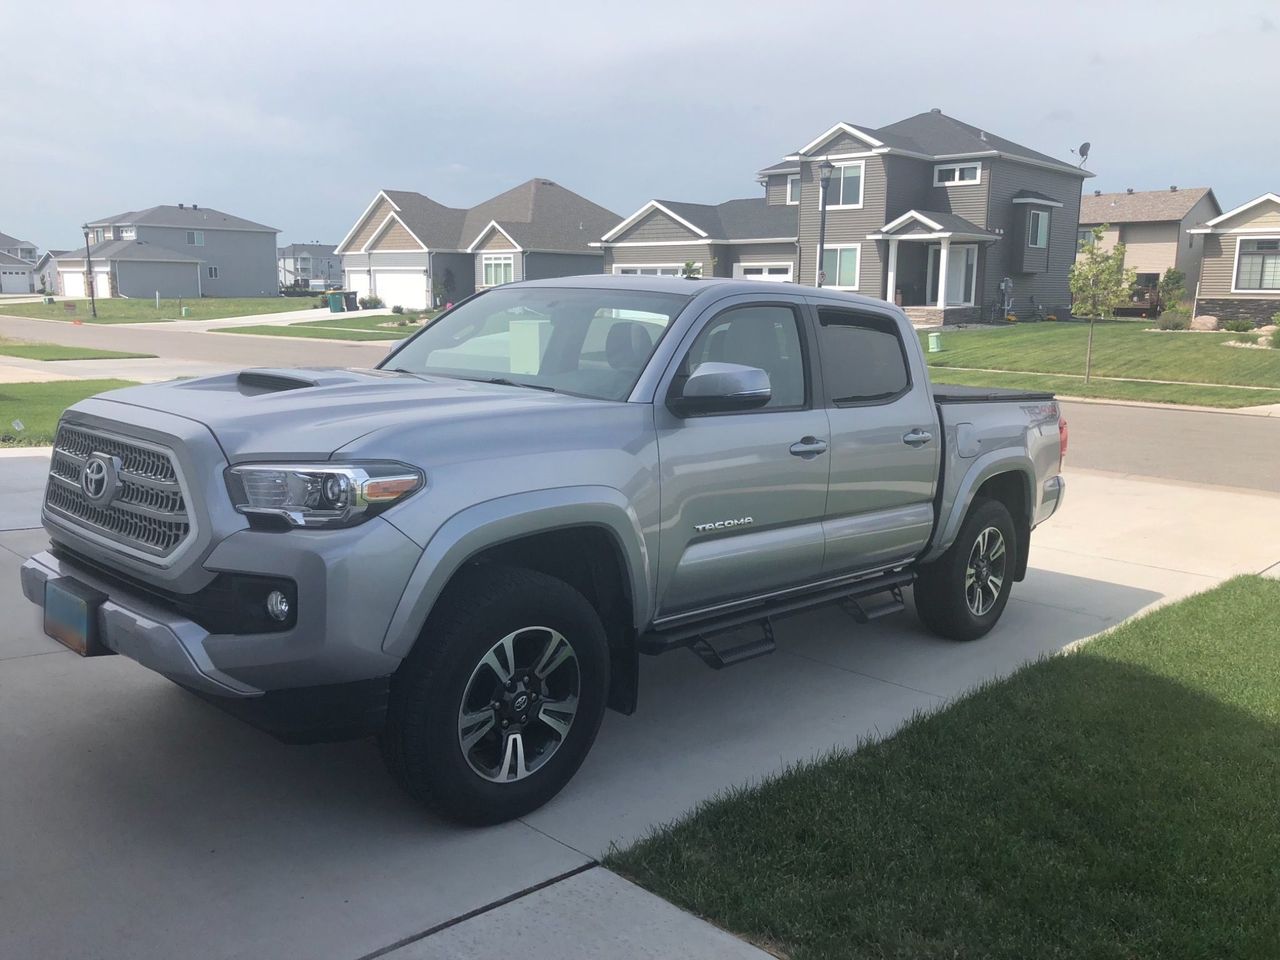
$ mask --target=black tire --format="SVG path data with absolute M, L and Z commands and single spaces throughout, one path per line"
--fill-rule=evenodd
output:
M 953 544 L 938 559 L 919 570 L 914 590 L 915 605 L 921 621 L 936 634 L 956 641 L 971 641 L 986 635 L 997 623 L 1008 601 L 1018 560 L 1018 546 L 1013 519 L 1002 502 L 983 498 L 974 502 Z M 967 583 L 969 566 L 981 535 L 993 529 L 999 533 L 1004 546 L 999 588 L 993 592 L 991 581 L 997 579 L 992 563 L 985 568 L 990 574 L 986 588 L 980 585 L 983 569 L 979 566 L 979 601 L 976 609 L 972 602 L 973 588 Z
M 610 658 L 606 633 L 596 611 L 579 592 L 558 579 L 528 569 L 480 564 L 457 575 L 431 614 L 418 644 L 392 680 L 388 720 L 379 741 L 388 769 L 409 793 L 433 811 L 453 820 L 473 824 L 499 823 L 526 814 L 547 802 L 571 780 L 595 740 L 607 702 Z M 482 663 L 495 645 L 513 636 L 513 653 L 534 649 L 545 640 L 549 650 L 556 631 L 569 645 L 576 660 L 547 674 L 542 705 L 553 700 L 551 683 L 568 683 L 563 671 L 572 666 L 577 688 L 576 711 L 569 720 L 567 732 L 556 741 L 556 728 L 536 718 L 525 725 L 512 713 L 524 688 L 507 694 L 494 669 Z M 463 700 L 486 684 L 507 701 L 492 710 L 495 720 L 472 750 L 483 752 L 493 747 L 499 767 L 487 771 L 504 779 L 502 783 L 489 779 L 474 766 L 480 754 L 463 750 Z M 528 774 L 519 779 L 505 779 L 527 760 L 522 738 L 519 751 L 512 751 L 512 735 L 519 732 L 531 742 L 542 736 L 545 756 L 532 755 Z M 508 715 L 516 729 L 501 729 L 497 718 Z M 525 666 L 514 672 L 529 675 L 537 687 L 539 675 Z M 506 653 L 497 658 L 505 666 Z

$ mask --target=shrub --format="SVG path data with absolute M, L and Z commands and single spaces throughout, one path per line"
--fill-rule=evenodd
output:
M 1161 314 L 1156 322 L 1159 330 L 1174 330 L 1181 331 L 1190 329 L 1190 312 L 1187 307 L 1179 305 L 1170 307 Z
M 317 308 L 325 308 L 329 306 L 327 297 L 322 297 L 317 298 L 316 305 Z
M 363 309 L 375 309 L 384 307 L 384 301 L 379 297 L 375 295 L 370 295 L 358 299 L 358 305 Z
M 1222 322 L 1221 327 L 1228 332 L 1241 333 L 1251 332 L 1256 329 L 1255 325 L 1252 321 L 1241 319 L 1235 319 Z
M 400 305 L 393 305 L 390 311 L 394 314 L 400 315 L 404 313 L 404 308 Z

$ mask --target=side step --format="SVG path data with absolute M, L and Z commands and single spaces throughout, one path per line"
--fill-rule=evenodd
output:
M 709 665 L 716 669 L 769 653 L 775 649 L 771 618 L 830 603 L 842 603 L 860 623 L 905 609 L 901 590 L 912 583 L 914 577 L 910 571 L 894 571 L 869 578 L 854 580 L 805 592 L 788 594 L 711 617 L 677 620 L 667 625 L 660 624 L 639 637 L 637 644 L 640 653 L 654 655 L 689 646 Z M 709 640 L 758 623 L 764 636 L 726 647 L 713 645 Z

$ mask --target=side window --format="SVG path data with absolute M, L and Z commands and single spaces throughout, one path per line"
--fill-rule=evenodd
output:
M 891 319 L 871 314 L 864 314 L 822 309 L 819 313 L 823 377 L 831 401 L 837 404 L 874 403 L 891 401 L 907 391 L 911 383 L 906 353 L 895 324 Z
M 797 313 L 790 307 L 772 305 L 731 308 L 710 321 L 699 334 L 682 363 L 677 381 L 691 373 L 703 362 L 726 362 L 761 368 L 769 375 L 772 394 L 770 402 L 760 409 L 766 410 L 804 407 L 807 394 L 807 379 Z

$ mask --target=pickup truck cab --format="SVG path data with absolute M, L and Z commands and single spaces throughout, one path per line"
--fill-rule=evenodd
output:
M 431 809 L 471 823 L 507 820 L 547 802 L 573 775 L 593 742 L 607 705 L 629 714 L 637 707 L 638 656 L 688 648 L 717 669 L 773 650 L 772 619 L 819 603 L 842 602 L 856 621 L 902 611 L 907 587 L 925 624 L 946 638 L 973 641 L 993 628 L 1026 568 L 1031 531 L 1062 504 L 1066 428 L 1052 394 L 932 387 L 917 337 L 901 310 L 879 300 L 795 285 L 725 280 L 597 276 L 510 284 L 469 298 L 399 345 L 376 370 L 268 369 L 112 391 L 70 407 L 57 430 L 43 514 L 52 545 L 22 567 L 24 595 L 44 608 L 45 630 L 83 654 L 123 654 L 289 741 L 377 734 L 391 772 Z

